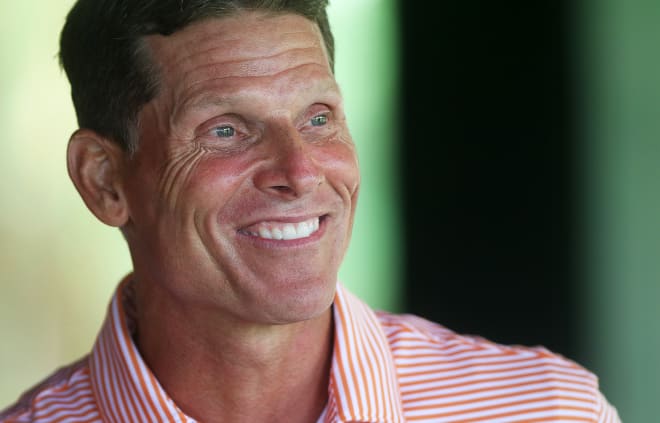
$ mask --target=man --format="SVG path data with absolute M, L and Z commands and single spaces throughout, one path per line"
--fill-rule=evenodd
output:
M 81 128 L 72 135 L 68 149 L 68 172 L 88 208 L 105 224 L 119 227 L 127 240 L 135 270 L 118 287 L 91 355 L 55 373 L 0 416 L 0 421 L 135 422 L 297 422 L 618 421 L 617 413 L 599 394 L 594 376 L 578 366 L 544 350 L 506 347 L 459 335 L 419 318 L 376 313 L 336 284 L 337 272 L 349 241 L 360 181 L 354 146 L 346 125 L 340 92 L 333 75 L 333 43 L 323 0 L 274 1 L 196 0 L 78 0 L 62 32 L 61 59 L 69 78 Z

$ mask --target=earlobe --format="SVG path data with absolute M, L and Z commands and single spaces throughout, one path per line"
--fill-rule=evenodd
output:
M 123 190 L 121 175 L 121 168 L 124 152 L 118 144 L 88 129 L 80 129 L 73 134 L 69 142 L 67 152 L 67 165 L 69 175 L 87 207 L 101 221 L 111 226 L 120 227 L 128 221 L 128 208 Z

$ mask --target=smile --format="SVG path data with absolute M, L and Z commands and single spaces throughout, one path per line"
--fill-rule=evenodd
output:
M 318 231 L 320 223 L 320 217 L 315 217 L 304 221 L 295 223 L 269 222 L 261 222 L 242 229 L 238 232 L 248 235 L 260 238 L 272 240 L 292 240 L 306 238 Z

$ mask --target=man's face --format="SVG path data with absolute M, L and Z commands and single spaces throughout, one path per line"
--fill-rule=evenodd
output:
M 139 115 L 140 139 L 137 154 L 127 161 L 124 182 L 130 217 L 125 229 L 134 262 L 137 279 L 182 304 L 211 308 L 235 319 L 267 323 L 285 323 L 312 318 L 327 309 L 333 298 L 337 273 L 350 237 L 359 184 L 357 155 L 345 121 L 342 99 L 329 65 L 318 26 L 297 15 L 266 15 L 247 11 L 231 18 L 203 20 L 167 37 L 153 36 L 146 41 L 160 72 L 159 96 L 145 106 Z

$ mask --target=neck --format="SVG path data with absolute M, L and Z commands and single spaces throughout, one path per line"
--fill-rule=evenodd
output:
M 253 421 L 308 423 L 316 421 L 326 404 L 333 343 L 333 325 L 331 308 L 311 320 L 283 325 L 260 325 L 228 319 L 208 310 L 192 310 L 156 301 L 151 296 L 148 302 L 140 302 L 138 293 L 136 304 L 137 337 L 136 342 L 145 361 L 168 394 L 187 415 L 204 422 Z

